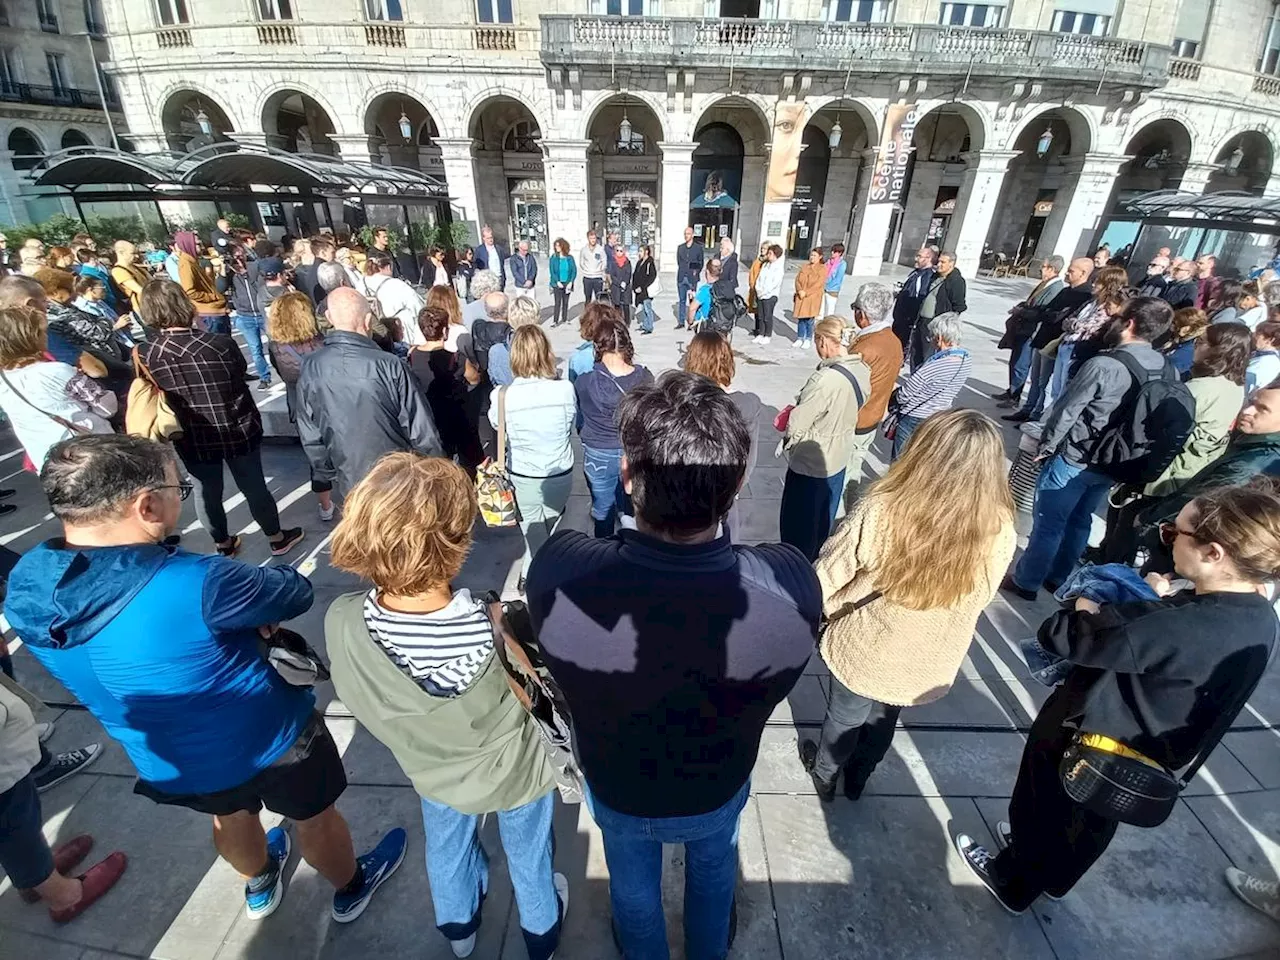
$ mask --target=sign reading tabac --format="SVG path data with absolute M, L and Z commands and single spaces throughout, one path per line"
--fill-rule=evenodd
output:
M 897 203 L 901 198 L 905 185 L 908 166 L 913 146 L 913 139 L 918 117 L 915 104 L 895 104 L 888 107 L 884 130 L 870 184 L 868 203 L 873 204 Z

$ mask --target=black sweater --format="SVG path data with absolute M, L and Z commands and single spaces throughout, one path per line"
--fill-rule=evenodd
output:
M 750 777 L 767 717 L 798 681 L 815 647 L 822 594 L 814 571 L 799 552 L 788 545 L 731 546 L 727 535 L 707 544 L 676 546 L 626 529 L 615 537 L 599 540 L 571 530 L 555 534 L 536 555 L 527 578 L 528 607 L 548 666 L 563 690 L 572 718 L 575 750 L 591 790 L 608 808 L 638 817 L 690 816 L 711 812 L 729 801 Z
M 1277 630 L 1277 619 L 1270 602 L 1257 594 L 1217 593 L 1197 595 L 1188 591 L 1166 599 L 1103 606 L 1098 614 L 1061 610 L 1044 622 L 1038 634 L 1042 646 L 1076 664 L 1060 691 L 1065 718 L 1078 718 L 1081 731 L 1106 734 L 1174 770 L 1189 764 L 1199 751 L 1217 745 L 1207 742 L 1209 730 L 1224 711 L 1240 712 L 1240 699 L 1265 670 Z

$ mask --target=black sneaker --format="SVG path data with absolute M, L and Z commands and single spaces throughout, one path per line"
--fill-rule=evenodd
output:
M 16 488 L 5 488 L 0 490 L 0 500 L 8 499 L 16 495 Z
M 998 393 L 990 395 L 992 400 L 1001 401 L 1007 401 L 1015 399 L 1015 395 L 1006 390 Z
M 102 752 L 102 746 L 98 743 L 90 743 L 82 748 L 54 755 L 49 764 L 32 772 L 32 777 L 39 793 L 45 792 L 75 774 L 82 771 L 95 762 Z
M 6 503 L 4 504 L 0 504 L 0 516 L 6 515 L 14 512 L 18 509 L 16 505 Z
M 809 773 L 819 799 L 825 803 L 831 803 L 835 800 L 836 780 L 827 781 L 822 779 L 813 772 L 813 768 L 816 758 L 818 748 L 816 742 L 809 740 L 805 740 L 800 743 L 800 759 L 803 767 Z
M 957 851 L 967 865 L 1004 909 L 1012 915 L 1021 915 L 1026 909 L 1015 909 L 1006 902 L 990 871 L 990 866 L 995 857 L 988 850 L 966 834 L 960 833 L 955 836 L 954 840 Z
M 1033 419 L 1029 413 L 1019 409 L 1016 413 L 1000 416 L 1003 421 L 1015 423 L 1022 423 Z
M 1038 596 L 1038 591 L 1025 589 L 1020 586 L 1013 580 L 1012 575 L 1006 575 L 1001 582 L 999 589 L 1004 592 L 1011 593 L 1023 600 L 1029 602 L 1034 602 Z
M 261 392 L 267 392 L 272 388 L 273 384 L 271 380 L 267 379 L 259 382 L 257 389 Z
M 270 549 L 273 556 L 282 556 L 287 554 L 299 543 L 304 539 L 305 534 L 302 528 L 297 527 L 281 530 L 281 538 L 270 542 Z

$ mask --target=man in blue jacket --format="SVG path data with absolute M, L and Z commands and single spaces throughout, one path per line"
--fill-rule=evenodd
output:
M 511 256 L 508 261 L 508 265 L 512 283 L 519 292 L 536 300 L 535 286 L 537 274 L 537 264 L 536 257 L 531 253 L 528 241 L 521 240 L 517 246 L 517 253 Z
M 258 815 L 263 806 L 294 821 L 303 857 L 336 888 L 331 914 L 338 923 L 354 920 L 404 857 L 405 831 L 395 827 L 369 854 L 356 858 L 348 826 L 333 804 L 347 786 L 342 761 L 307 688 L 290 686 L 263 657 L 260 644 L 280 622 L 303 614 L 314 601 L 310 582 L 290 566 L 257 566 L 162 546 L 162 541 L 179 524 L 183 501 L 191 492 L 169 447 L 129 435 L 86 435 L 61 442 L 52 449 L 40 480 L 64 534 L 25 553 L 10 575 L 4 614 L 39 662 L 72 691 L 124 749 L 140 775 L 134 790 L 158 803 L 181 806 L 214 816 L 214 847 L 245 879 L 246 914 L 253 920 L 271 915 L 282 901 L 290 838 L 280 826 L 265 834 Z
M 486 224 L 481 231 L 481 244 L 475 248 L 475 270 L 490 270 L 497 275 L 499 280 L 499 290 L 504 290 L 507 282 L 507 274 L 506 263 L 509 258 L 509 252 L 506 246 L 496 241 L 492 229 Z

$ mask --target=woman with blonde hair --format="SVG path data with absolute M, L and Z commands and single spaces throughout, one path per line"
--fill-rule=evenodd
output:
M 522 593 L 532 559 L 553 532 L 567 504 L 572 485 L 573 452 L 570 443 L 577 412 L 574 385 L 557 377 L 556 359 L 545 332 L 537 325 L 524 325 L 515 330 L 510 345 L 510 360 L 514 381 L 508 386 L 495 388 L 487 416 L 496 431 L 504 414 L 509 475 L 514 487 L 525 546 L 517 589 Z
M 819 649 L 833 676 L 831 698 L 819 740 L 801 743 L 801 757 L 823 801 L 833 801 L 839 772 L 845 770 L 845 795 L 855 801 L 891 744 L 896 720 L 903 707 L 923 705 L 943 697 L 953 683 L 972 638 L 978 616 L 994 596 L 1015 548 L 1014 509 L 1006 478 L 1003 441 L 999 427 L 980 412 L 962 409 L 933 414 L 916 429 L 910 443 L 881 479 L 871 484 L 823 549 L 816 565 L 828 624 Z
M 557 948 L 568 899 L 568 880 L 553 871 L 554 778 L 536 727 L 513 693 L 496 652 L 490 606 L 464 589 L 451 588 L 470 549 L 477 510 L 474 486 L 461 468 L 442 458 L 400 452 L 384 455 L 350 493 L 332 543 L 333 565 L 374 584 L 334 600 L 325 617 L 325 634 L 334 688 L 356 720 L 388 748 L 420 796 L 426 841 L 426 863 L 436 924 L 458 958 L 473 953 L 488 881 L 488 857 L 477 834 L 482 817 L 496 815 L 530 960 L 548 960 Z
M 443 342 L 445 349 L 452 353 L 459 352 L 459 340 L 467 331 L 463 321 L 462 308 L 457 294 L 452 287 L 435 285 L 429 289 L 425 298 L 424 306 L 442 310 L 447 316 L 446 335 Z
M 294 291 L 286 294 L 270 302 L 267 306 L 268 353 L 271 363 L 286 386 L 286 402 L 290 423 L 296 422 L 296 392 L 302 364 L 306 356 L 320 349 L 324 345 L 310 299 L 303 293 Z M 326 522 L 333 520 L 334 510 L 331 494 L 332 482 L 318 481 L 311 475 L 311 491 L 316 494 L 320 519 Z

